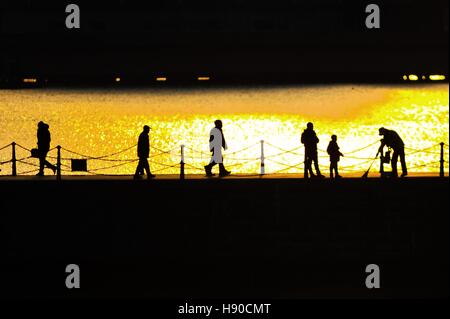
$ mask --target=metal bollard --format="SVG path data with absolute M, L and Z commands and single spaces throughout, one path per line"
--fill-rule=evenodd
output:
M 184 180 L 185 176 L 184 167 L 185 166 L 184 149 L 185 145 L 181 145 L 181 153 L 180 170 L 180 180 Z
M 383 158 L 383 152 L 381 152 L 380 159 L 380 170 L 379 168 L 380 177 L 383 178 L 385 177 L 384 167 Z
M 260 143 L 261 143 L 261 147 L 260 162 L 260 174 L 263 175 L 265 174 L 265 170 L 264 155 L 264 140 L 261 140 Z
M 439 175 L 442 179 L 444 176 L 444 144 L 442 141 L 440 144 L 440 173 Z
M 16 155 L 16 143 L 14 142 L 11 143 L 12 149 L 12 161 L 11 159 L 12 165 L 12 176 L 17 176 L 17 172 L 16 163 L 17 162 Z
M 57 147 L 57 165 L 56 163 L 57 169 L 57 181 L 60 181 L 61 179 L 61 147 L 59 144 Z
M 307 179 L 309 178 L 307 166 L 307 159 L 306 152 L 305 150 L 304 161 L 304 178 Z

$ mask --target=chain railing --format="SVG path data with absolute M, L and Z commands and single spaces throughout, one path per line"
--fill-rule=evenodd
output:
M 259 167 L 259 174 L 254 173 L 245 175 L 264 175 L 288 173 L 295 169 L 297 174 L 303 170 L 304 177 L 308 178 L 304 157 L 303 147 L 299 146 L 292 149 L 286 149 L 262 140 L 235 151 L 226 153 L 225 158 L 227 162 L 227 167 L 243 168 L 251 165 Z M 49 150 L 49 154 L 56 150 L 56 156 L 48 155 L 47 157 L 57 161 L 55 174 L 58 180 L 61 179 L 61 174 L 73 172 L 73 168 L 65 163 L 69 161 L 78 160 L 102 162 L 106 165 L 87 169 L 83 171 L 92 175 L 108 175 L 103 172 L 137 162 L 138 158 L 114 158 L 136 148 L 136 144 L 121 150 L 101 156 L 93 156 L 81 153 L 58 145 Z M 196 166 L 196 161 L 209 159 L 212 154 L 183 145 L 182 145 L 166 151 L 152 146 L 153 153 L 148 159 L 151 164 L 159 167 L 153 173 L 163 173 L 168 170 L 179 167 L 179 172 L 180 179 L 184 179 L 186 169 L 197 173 L 204 172 L 204 168 Z M 31 149 L 14 142 L 0 148 L 0 152 L 6 152 L 10 150 L 11 158 L 0 162 L 0 167 L 11 164 L 11 176 L 17 176 L 30 174 L 39 171 L 39 165 L 29 160 L 33 158 Z M 421 153 L 439 156 L 439 159 L 423 164 L 411 166 L 410 169 L 423 168 L 440 170 L 438 176 L 443 177 L 449 162 L 445 160 L 444 152 L 449 146 L 443 142 L 420 149 L 405 147 L 407 151 L 406 156 Z M 350 173 L 361 172 L 356 169 L 376 159 L 357 155 L 362 151 L 374 146 L 380 141 L 378 140 L 363 147 L 345 152 L 345 159 L 350 159 L 358 162 L 347 165 L 340 165 L 339 170 Z M 280 167 L 279 169 L 267 172 L 266 163 Z M 320 158 L 328 157 L 325 150 L 318 149 Z M 17 158 L 17 149 L 30 155 Z M 245 155 L 251 150 L 253 154 L 258 152 L 257 147 L 259 147 L 259 157 Z M 160 159 L 164 156 L 170 156 L 172 161 L 164 162 Z M 295 157 L 289 161 L 283 161 L 284 156 L 289 155 Z M 18 165 L 29 168 L 22 171 L 17 170 Z M 273 152 L 266 155 L 267 147 Z M 179 161 L 174 161 L 172 157 L 178 157 Z M 318 166 L 322 169 L 327 167 L 323 165 Z M 67 156 L 61 156 L 62 152 Z M 297 159 L 303 159 L 300 163 Z

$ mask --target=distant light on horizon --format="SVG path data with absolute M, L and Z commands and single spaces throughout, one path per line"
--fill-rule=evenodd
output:
M 209 81 L 210 79 L 210 77 L 206 76 L 201 76 L 196 79 L 199 81 Z
M 156 77 L 156 81 L 162 82 L 167 81 L 167 78 L 165 77 Z
M 408 81 L 417 81 L 420 79 L 424 81 L 425 81 L 428 79 L 432 81 L 441 81 L 446 80 L 446 76 L 444 75 L 429 75 L 428 77 L 425 75 L 419 76 L 415 74 L 411 74 L 409 75 L 403 75 L 403 80 Z
M 23 83 L 37 83 L 37 79 L 35 78 L 25 78 L 21 81 L 23 81 Z
M 120 82 L 121 80 L 121 78 L 120 77 L 116 77 L 115 80 L 115 82 Z
M 446 79 L 446 76 L 444 75 L 430 75 L 429 78 L 430 80 L 435 81 L 441 81 Z

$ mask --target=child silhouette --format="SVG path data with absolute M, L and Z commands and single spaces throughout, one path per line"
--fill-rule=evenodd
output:
M 337 143 L 337 137 L 336 135 L 332 135 L 329 144 L 327 148 L 327 153 L 329 154 L 330 158 L 330 178 L 333 178 L 333 173 L 335 173 L 335 178 L 341 178 L 341 177 L 338 172 L 338 163 L 340 159 L 341 156 L 345 156 L 339 151 L 339 147 Z

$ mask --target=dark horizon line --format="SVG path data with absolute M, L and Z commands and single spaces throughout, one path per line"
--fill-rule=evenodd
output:
M 316 74 L 261 74 L 257 75 L 237 74 L 217 75 L 204 73 L 192 74 L 151 74 L 147 76 L 141 76 L 122 74 L 118 73 L 94 77 L 90 76 L 55 76 L 29 75 L 17 76 L 13 78 L 0 80 L 0 89 L 41 88 L 98 88 L 102 87 L 109 88 L 181 88 L 210 87 L 225 86 L 274 86 L 297 85 L 358 84 L 407 84 L 411 85 L 448 83 L 448 72 L 411 73 L 407 71 L 403 74 L 394 73 L 372 74 L 324 73 Z M 445 75 L 445 80 L 430 80 L 429 75 Z M 416 75 L 418 80 L 410 80 L 409 75 Z

